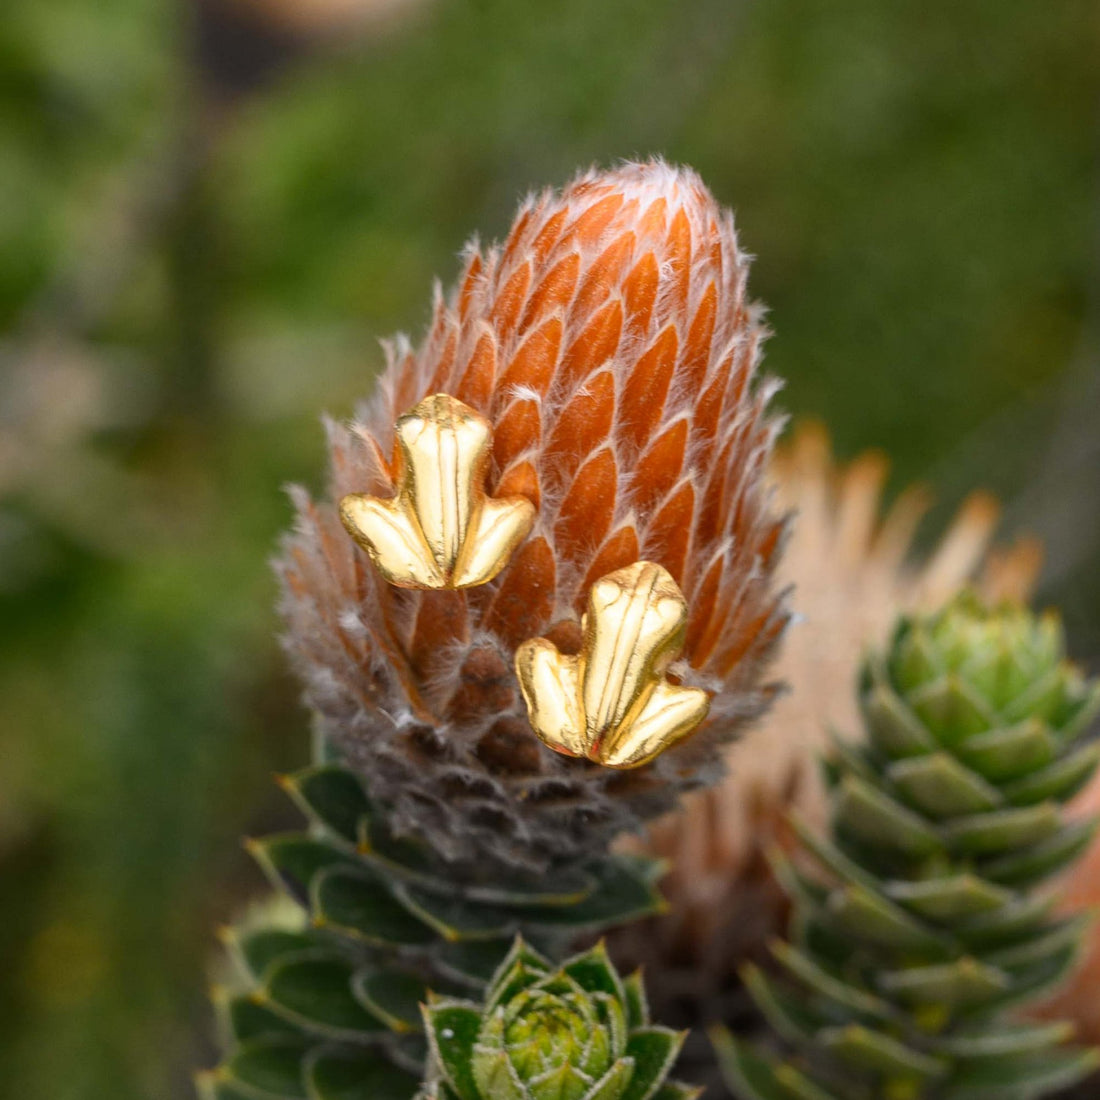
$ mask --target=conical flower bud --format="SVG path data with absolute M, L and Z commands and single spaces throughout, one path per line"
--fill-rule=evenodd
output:
M 297 493 L 299 523 L 281 561 L 288 646 L 298 663 L 322 731 L 391 807 L 396 829 L 424 836 L 447 859 L 486 857 L 533 866 L 600 847 L 609 836 L 671 806 L 680 792 L 716 777 L 721 747 L 765 708 L 775 689 L 760 680 L 788 616 L 771 582 L 785 525 L 770 509 L 762 480 L 777 426 L 764 410 L 775 385 L 753 382 L 763 331 L 745 293 L 747 265 L 731 223 L 694 174 L 656 162 L 583 175 L 561 192 L 536 195 L 523 205 L 504 243 L 485 252 L 471 248 L 455 292 L 437 298 L 429 333 L 419 349 L 395 340 L 378 391 L 349 427 L 330 427 L 332 474 L 329 499 L 316 503 Z M 643 560 L 667 569 L 687 603 L 682 655 L 668 670 L 674 684 L 707 692 L 710 715 L 702 729 L 645 767 L 622 773 L 550 751 L 533 734 L 514 668 L 515 650 L 530 639 L 545 638 L 566 656 L 583 645 L 580 621 L 595 581 Z M 532 528 L 492 581 L 458 591 L 409 589 L 390 585 L 343 529 L 335 505 L 349 493 L 393 500 L 399 474 L 394 424 L 434 394 L 447 394 L 486 419 L 493 433 L 486 488 L 490 499 L 528 499 L 536 510 Z

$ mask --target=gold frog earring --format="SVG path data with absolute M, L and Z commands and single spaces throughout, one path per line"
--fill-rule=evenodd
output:
M 694 731 L 707 716 L 710 701 L 705 691 L 673 685 L 664 678 L 667 667 L 682 651 L 687 621 L 687 604 L 673 577 L 658 564 L 642 561 L 602 577 L 592 587 L 582 625 L 584 642 L 579 656 L 564 655 L 545 637 L 525 641 L 516 652 L 515 666 L 533 730 L 551 749 L 569 756 L 584 757 L 608 767 L 622 769 L 643 766 Z
M 535 515 L 534 505 L 524 497 L 490 498 L 484 488 L 490 458 L 491 430 L 489 422 L 469 406 L 446 394 L 436 394 L 426 398 L 396 421 L 399 461 L 396 496 L 387 501 L 367 494 L 349 494 L 340 501 L 340 516 L 350 535 L 367 553 L 386 580 L 399 587 L 427 589 L 460 589 L 485 584 L 500 572 L 531 529 Z

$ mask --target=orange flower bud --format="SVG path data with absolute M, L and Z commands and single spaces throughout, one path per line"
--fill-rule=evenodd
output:
M 672 805 L 679 792 L 717 776 L 720 747 L 764 709 L 776 689 L 760 680 L 788 616 L 771 583 L 785 525 L 770 509 L 763 479 L 778 423 L 764 411 L 776 384 L 754 381 L 763 329 L 745 291 L 747 265 L 731 221 L 692 172 L 653 162 L 586 174 L 559 193 L 546 192 L 524 202 L 504 243 L 483 253 L 472 247 L 455 292 L 437 300 L 430 331 L 418 350 L 395 340 L 377 392 L 350 427 L 331 427 L 332 499 L 318 504 L 297 493 L 299 524 L 282 561 L 288 636 L 323 731 L 392 806 L 398 825 L 426 837 L 449 859 L 481 853 L 525 865 L 600 847 L 610 835 Z M 532 732 L 513 669 L 514 650 L 526 640 L 546 636 L 565 654 L 580 645 L 580 617 L 594 581 L 642 559 L 665 567 L 685 594 L 688 616 L 682 657 L 670 670 L 676 682 L 708 692 L 711 714 L 701 731 L 637 772 L 617 773 L 546 750 Z M 343 530 L 333 502 L 352 492 L 390 499 L 396 492 L 395 422 L 430 394 L 447 393 L 487 418 L 493 431 L 487 490 L 493 498 L 525 497 L 537 507 L 533 528 L 495 580 L 459 591 L 419 591 L 389 586 Z

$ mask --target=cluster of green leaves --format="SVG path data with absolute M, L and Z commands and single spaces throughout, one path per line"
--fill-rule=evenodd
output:
M 422 1100 L 693 1100 L 700 1091 L 667 1079 L 685 1036 L 650 1023 L 640 972 L 622 980 L 601 944 L 555 967 L 519 939 L 490 982 L 483 1004 L 435 997 L 423 1009 L 432 1054 L 431 1079 Z
M 1013 1022 L 1011 1012 L 1036 1000 L 1071 968 L 1087 919 L 1052 915 L 1054 899 L 1040 887 L 1077 856 L 1095 831 L 1096 821 L 1066 821 L 1060 806 L 1091 777 L 1100 758 L 1100 743 L 1080 740 L 1100 709 L 1100 681 L 1089 682 L 1066 659 L 1060 621 L 1012 606 L 988 611 L 966 594 L 933 617 L 903 620 L 888 651 L 869 660 L 860 686 L 867 742 L 839 743 L 830 774 L 833 821 L 828 839 L 800 824 L 801 843 L 825 874 L 812 875 L 788 861 L 779 872 L 796 905 L 792 941 L 774 947 L 782 976 L 776 979 L 751 966 L 744 975 L 756 1002 L 795 1055 L 777 1062 L 726 1036 L 719 1038 L 731 1082 L 745 1100 L 919 1100 L 1026 1100 L 1082 1078 L 1100 1063 L 1100 1052 L 1066 1046 L 1070 1025 Z
M 384 810 L 372 805 L 355 773 L 331 760 L 284 778 L 283 785 L 310 820 L 310 831 L 279 834 L 248 845 L 272 882 L 300 908 L 301 919 L 289 922 L 278 909 L 272 922 L 252 917 L 226 937 L 237 966 L 239 981 L 217 993 L 228 1051 L 224 1064 L 201 1079 L 211 1100 L 248 1100 L 258 1095 L 275 1100 L 347 1100 L 351 1096 L 387 1100 L 409 1100 L 423 1077 L 425 1048 L 420 1032 L 420 1005 L 432 992 L 479 996 L 508 953 L 517 932 L 558 958 L 576 936 L 655 912 L 661 903 L 653 884 L 660 866 L 633 856 L 607 856 L 584 866 L 548 871 L 536 879 L 517 874 L 487 877 L 467 868 L 459 875 L 438 863 L 423 844 L 390 835 Z

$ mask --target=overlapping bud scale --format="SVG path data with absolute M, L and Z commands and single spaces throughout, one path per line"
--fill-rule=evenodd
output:
M 448 860 L 480 855 L 519 865 L 536 865 L 599 847 L 610 835 L 672 805 L 680 791 L 714 777 L 720 747 L 765 707 L 775 689 L 760 680 L 787 616 L 770 583 L 783 535 L 783 521 L 770 511 L 762 479 L 777 426 L 765 408 L 775 386 L 754 380 L 763 330 L 746 296 L 746 263 L 731 222 L 693 173 L 649 162 L 580 177 L 559 194 L 546 192 L 525 202 L 503 246 L 467 254 L 465 273 L 449 299 L 438 293 L 429 333 L 419 350 L 397 340 L 376 394 L 350 427 L 330 426 L 331 499 L 318 503 L 298 494 L 299 523 L 281 562 L 289 644 L 322 727 L 393 809 L 395 827 L 426 837 Z M 565 653 L 580 645 L 579 617 L 594 581 L 642 559 L 664 566 L 682 589 L 690 609 L 683 657 L 671 670 L 679 682 L 708 691 L 712 715 L 700 733 L 638 772 L 618 773 L 549 752 L 532 734 L 513 670 L 514 651 L 523 641 L 545 635 Z M 349 492 L 393 496 L 395 475 L 394 422 L 434 392 L 450 394 L 489 419 L 493 433 L 489 494 L 530 499 L 538 510 L 532 531 L 496 580 L 461 592 L 402 590 L 384 583 L 342 528 L 333 503 Z

